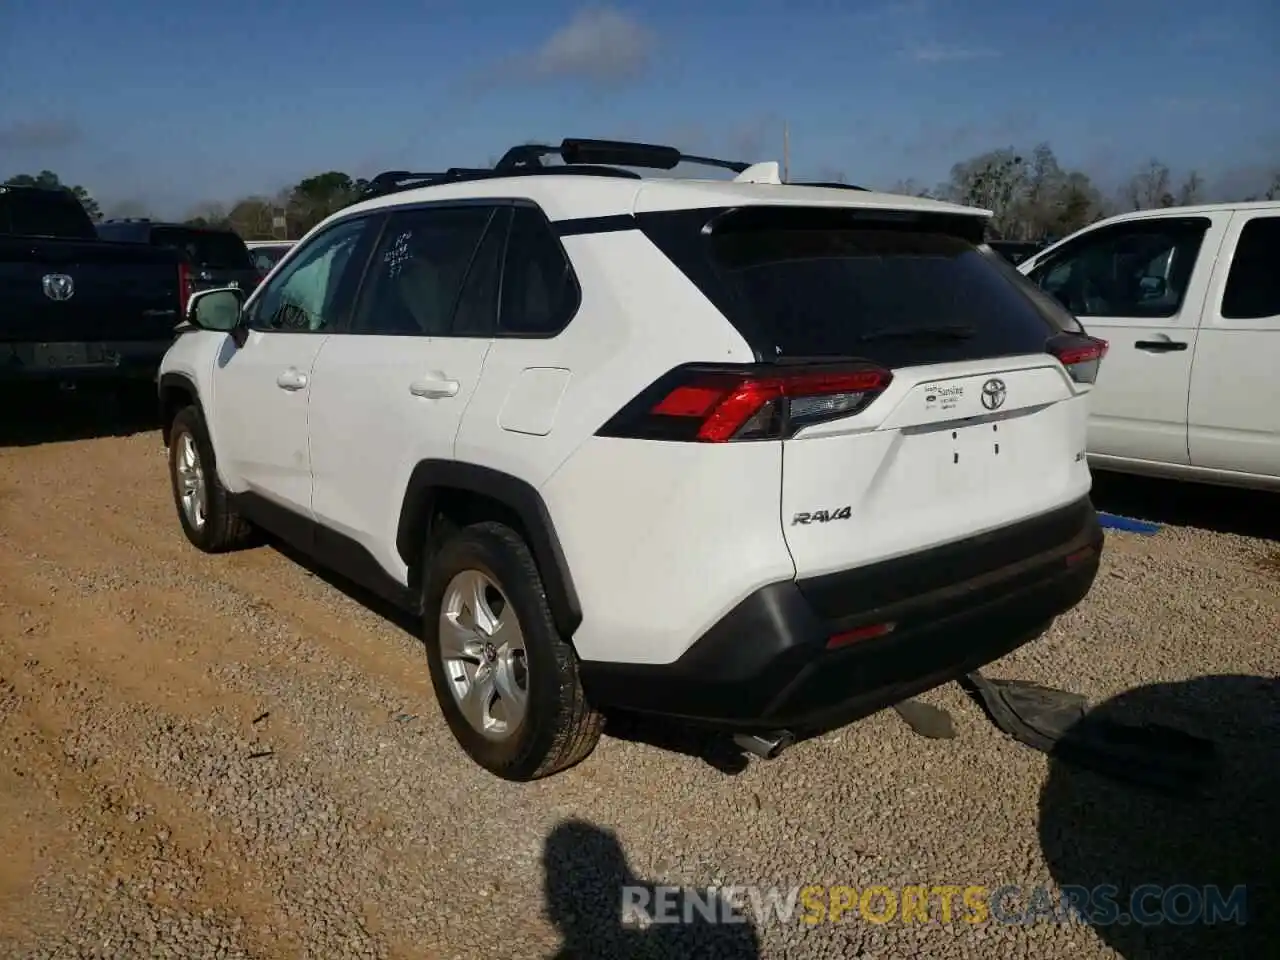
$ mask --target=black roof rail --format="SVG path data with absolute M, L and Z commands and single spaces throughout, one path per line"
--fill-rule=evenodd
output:
M 853 190 L 857 191 L 868 192 L 870 189 L 857 185 L 834 181 L 828 182 L 823 182 L 817 181 L 813 182 L 803 181 L 788 181 L 788 185 Z
M 545 169 L 541 159 L 550 156 L 559 156 L 564 164 L 571 166 L 602 165 L 669 170 L 681 163 L 687 163 L 715 167 L 741 173 L 749 167 L 749 163 L 685 154 L 673 147 L 635 142 L 576 138 L 566 138 L 558 145 L 526 144 L 510 148 L 494 167 L 498 170 L 526 168 Z
M 573 175 L 599 176 L 616 178 L 639 179 L 640 175 L 634 172 L 610 167 L 593 166 L 520 168 L 512 169 L 482 168 L 454 168 L 446 171 L 421 173 L 402 171 L 391 171 L 377 175 L 370 180 L 361 197 L 365 199 L 406 190 L 450 183 L 535 175 Z
M 565 139 L 559 146 L 527 144 L 511 148 L 492 168 L 453 168 L 436 172 L 388 171 L 378 174 L 369 181 L 362 196 L 366 199 L 399 191 L 448 183 L 529 175 L 580 175 L 638 179 L 641 175 L 624 167 L 670 170 L 681 162 L 717 167 L 741 174 L 751 164 L 683 154 L 674 147 L 617 141 L 579 139 Z M 548 156 L 560 156 L 564 165 L 546 166 L 541 161 Z

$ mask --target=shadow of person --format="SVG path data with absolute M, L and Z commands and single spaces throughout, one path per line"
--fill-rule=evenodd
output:
M 671 888 L 656 887 L 633 875 L 616 835 L 584 821 L 570 820 L 558 824 L 546 839 L 543 858 L 545 899 L 548 916 L 562 937 L 562 946 L 554 960 L 628 960 L 700 957 L 759 958 L 759 940 L 750 919 L 731 905 L 698 892 L 695 897 L 681 896 Z M 654 922 L 642 926 L 624 922 L 624 903 L 645 909 Z
M 1214 742 L 1218 773 L 1198 791 L 1148 790 L 1103 777 L 1054 757 L 1040 800 L 1039 840 L 1050 872 L 1069 900 L 1084 907 L 1085 919 L 1105 943 L 1126 959 L 1272 956 L 1280 939 L 1280 916 L 1275 907 L 1280 864 L 1280 680 L 1248 676 L 1205 676 L 1188 681 L 1135 688 L 1095 707 L 1087 716 L 1131 724 L 1163 724 Z

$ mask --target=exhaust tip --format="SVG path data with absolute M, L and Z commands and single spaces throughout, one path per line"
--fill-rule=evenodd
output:
M 773 760 L 794 743 L 794 735 L 788 731 L 777 731 L 769 734 L 746 734 L 742 733 L 734 734 L 733 739 L 736 745 L 743 750 L 762 759 Z

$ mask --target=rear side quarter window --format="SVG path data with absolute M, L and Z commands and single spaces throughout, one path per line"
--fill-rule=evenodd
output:
M 546 216 L 536 207 L 520 204 L 513 208 L 504 264 L 497 334 L 509 338 L 545 338 L 555 336 L 565 328 L 577 312 L 581 299 L 579 283 L 564 249 Z

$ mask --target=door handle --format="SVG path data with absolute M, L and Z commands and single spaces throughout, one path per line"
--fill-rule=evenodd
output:
M 413 396 L 432 399 L 454 397 L 459 391 L 460 385 L 458 381 L 439 376 L 421 379 L 410 384 L 409 391 Z
M 1185 351 L 1189 345 L 1185 342 L 1172 340 L 1162 335 L 1159 339 L 1139 341 L 1135 342 L 1135 348 L 1150 352 L 1170 352 Z
M 296 391 L 305 388 L 308 382 L 308 377 L 304 374 L 295 368 L 289 368 L 278 375 L 276 382 L 278 387 L 290 391 Z

